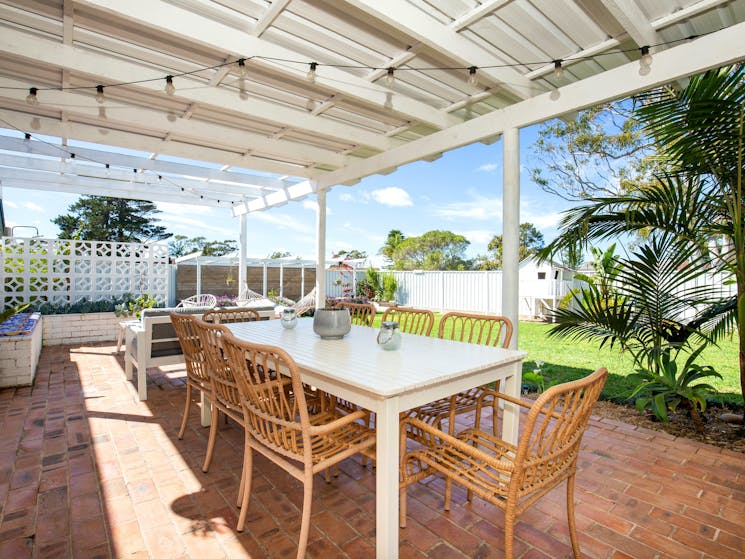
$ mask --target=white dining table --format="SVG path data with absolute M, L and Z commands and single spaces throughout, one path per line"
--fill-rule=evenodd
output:
M 395 351 L 385 351 L 376 343 L 377 329 L 353 325 L 351 331 L 341 340 L 323 340 L 312 331 L 313 319 L 298 319 L 296 329 L 285 329 L 279 320 L 226 324 L 238 339 L 281 347 L 294 359 L 300 370 L 304 382 L 375 412 L 377 466 L 376 471 L 376 558 L 381 559 L 394 559 L 398 558 L 399 538 L 398 514 L 399 500 L 399 413 L 409 409 L 481 385 L 501 379 L 501 391 L 516 397 L 520 394 L 522 361 L 527 354 L 523 352 L 422 336 L 403 334 L 401 348 Z M 517 441 L 519 412 L 516 406 L 509 404 L 503 410 L 502 437 L 513 443 Z

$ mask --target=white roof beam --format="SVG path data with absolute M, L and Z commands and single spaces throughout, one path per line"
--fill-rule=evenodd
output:
M 492 13 L 503 6 L 513 1 L 514 0 L 487 0 L 475 8 L 456 19 L 449 25 L 450 28 L 457 32 L 462 30 Z
M 269 26 L 271 26 L 290 2 L 290 0 L 274 0 L 266 11 L 257 22 L 252 32 L 256 37 L 260 37 Z
M 648 19 L 634 0 L 602 0 L 602 3 L 624 29 L 636 44 L 640 46 L 653 45 L 660 41 L 655 30 L 649 23 Z
M 316 162 L 336 167 L 344 165 L 347 161 L 347 157 L 328 150 L 292 141 L 271 139 L 256 133 L 251 133 L 235 127 L 183 118 L 171 122 L 168 118 L 167 112 L 142 106 L 128 105 L 117 102 L 112 109 L 106 112 L 107 118 L 100 124 L 104 127 L 122 125 L 132 126 L 150 130 L 155 134 L 170 134 L 194 139 L 202 143 L 217 145 L 232 145 L 238 147 L 249 148 L 259 153 L 277 156 L 309 163 Z M 74 90 L 61 91 L 57 90 L 43 90 L 38 93 L 39 102 L 49 108 L 63 111 L 72 119 L 74 114 L 89 119 L 99 120 L 101 107 L 92 96 L 86 95 Z M 25 82 L 0 77 L 0 96 L 5 95 L 19 102 L 25 99 L 27 92 Z
M 134 21 L 162 33 L 166 36 L 175 34 L 198 38 L 209 47 L 226 51 L 236 56 L 254 56 L 311 62 L 307 56 L 228 26 L 206 19 L 191 11 L 180 8 L 162 0 L 130 0 L 123 2 L 116 0 L 77 0 L 78 4 L 86 5 Z M 386 94 L 391 92 L 385 88 L 372 84 L 345 71 L 331 66 L 325 66 L 317 78 L 317 83 L 321 84 L 328 79 L 331 88 L 340 91 L 346 96 L 359 99 L 377 106 L 382 109 L 386 107 Z M 456 123 L 452 116 L 417 101 L 400 96 L 395 100 L 395 111 L 438 128 L 445 128 Z M 297 77 L 303 76 L 308 69 L 286 64 L 277 64 L 262 60 L 276 69 Z
M 63 45 L 56 41 L 0 24 L 0 51 L 33 61 L 41 60 L 65 69 L 92 75 L 102 83 L 122 83 L 150 79 L 154 81 L 137 84 L 137 88 L 151 91 L 158 95 L 163 95 L 163 79 L 168 71 L 155 72 L 152 68 L 78 47 Z M 250 103 L 244 102 L 235 92 L 218 88 L 205 88 L 203 82 L 187 76 L 177 78 L 177 97 L 193 103 L 203 103 L 244 114 L 249 117 L 280 124 L 292 123 L 294 129 L 328 136 L 342 141 L 384 150 L 391 146 L 386 139 L 362 129 L 344 127 L 334 122 L 312 116 L 305 111 L 282 106 L 257 98 L 252 98 Z M 223 72 L 227 74 L 231 68 L 223 67 L 216 74 L 216 80 Z
M 247 187 L 265 190 L 274 190 L 281 189 L 296 182 L 276 179 L 251 174 L 212 169 L 207 167 L 159 160 L 151 157 L 147 158 L 111 152 L 79 147 L 66 147 L 67 151 L 74 152 L 80 158 L 94 162 L 127 168 L 135 168 L 147 170 L 162 174 L 185 175 L 212 180 L 241 184 Z M 63 155 L 57 147 L 48 143 L 0 136 L 0 150 L 46 156 L 57 157 Z
M 282 175 L 309 178 L 317 175 L 319 171 L 306 167 L 241 153 L 218 147 L 191 144 L 175 140 L 166 140 L 158 136 L 149 136 L 137 131 L 106 130 L 92 124 L 63 122 L 58 118 L 38 117 L 24 112 L 25 103 L 16 112 L 12 108 L 0 109 L 0 117 L 13 128 L 61 138 L 73 137 L 80 141 L 106 144 L 134 150 L 155 152 L 188 159 L 208 161 Z
M 622 98 L 714 68 L 745 60 L 745 42 L 740 39 L 745 33 L 745 23 L 741 23 L 677 46 L 655 55 L 652 71 L 645 75 L 640 75 L 638 62 L 632 62 L 560 88 L 558 98 L 553 91 L 476 118 L 444 131 L 440 131 L 400 147 L 326 174 L 318 179 L 319 188 L 323 189 L 381 172 L 386 169 L 422 159 L 439 152 L 446 151 L 492 137 L 511 127 L 523 127 L 612 100 Z
M 492 80 L 502 88 L 521 99 L 530 98 L 536 89 L 533 83 L 513 68 L 481 68 L 493 64 L 494 53 L 486 51 L 458 34 L 455 30 L 442 25 L 433 18 L 412 5 L 391 0 L 343 0 L 346 2 L 402 32 L 412 36 L 418 41 L 446 55 L 466 67 L 475 66 L 479 67 L 479 75 Z

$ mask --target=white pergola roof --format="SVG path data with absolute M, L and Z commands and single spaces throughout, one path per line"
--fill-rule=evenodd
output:
M 0 128 L 32 133 L 30 141 L 17 133 L 0 135 L 0 182 L 5 186 L 229 207 L 237 214 L 265 209 L 340 184 L 350 185 L 367 175 L 390 172 L 400 165 L 420 159 L 434 159 L 444 151 L 479 141 L 494 142 L 505 129 L 524 126 L 745 58 L 745 0 L 46 0 L 19 0 L 0 3 Z M 111 146 L 99 149 L 68 147 L 66 152 L 33 138 L 36 134 L 62 138 L 63 145 L 77 141 Z M 650 46 L 655 61 L 642 72 L 638 61 L 643 46 Z M 174 75 L 175 94 L 164 93 L 165 76 Z M 553 60 L 563 60 L 564 76 L 555 78 Z M 31 86 L 38 89 L 36 106 L 25 102 Z M 315 81 L 308 80 L 309 62 L 318 62 Z M 95 101 L 96 85 L 104 85 L 104 103 Z M 478 67 L 475 85 L 467 81 L 470 66 Z M 387 68 L 395 68 L 393 84 L 387 81 Z M 240 60 L 245 59 L 245 77 L 241 79 Z

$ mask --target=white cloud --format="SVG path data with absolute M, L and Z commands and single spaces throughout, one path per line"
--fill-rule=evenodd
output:
M 471 243 L 476 244 L 488 244 L 488 243 L 496 233 L 495 231 L 485 230 L 469 230 L 467 231 L 461 231 L 460 234 L 467 238 Z
M 372 191 L 371 195 L 375 201 L 383 205 L 398 207 L 407 206 L 412 206 L 413 203 L 408 193 L 404 190 L 398 187 L 389 187 Z
M 479 171 L 488 172 L 492 172 L 496 171 L 499 167 L 498 164 L 494 163 L 490 163 L 479 166 L 477 170 Z
M 489 198 L 473 194 L 471 194 L 471 200 L 446 204 L 436 207 L 433 212 L 434 216 L 442 217 L 449 220 L 462 219 L 489 220 L 496 220 L 501 222 L 502 212 L 502 200 L 499 198 Z
M 7 200 L 3 200 L 3 204 L 7 207 L 14 208 L 18 208 L 18 205 L 11 201 Z
M 30 210 L 35 212 L 44 213 L 45 209 L 42 207 L 32 202 L 23 202 L 23 207 Z
M 302 201 L 302 207 L 305 209 L 310 210 L 314 212 L 318 212 L 318 203 L 314 200 L 309 200 L 307 199 Z M 330 207 L 329 208 L 327 204 L 326 213 L 327 215 L 331 215 L 332 211 Z
M 352 193 L 348 192 L 344 192 L 339 195 L 339 200 L 345 202 L 353 202 L 356 200 L 355 199 Z

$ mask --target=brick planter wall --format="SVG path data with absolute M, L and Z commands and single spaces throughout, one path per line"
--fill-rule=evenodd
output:
M 61 315 L 49 315 L 43 316 L 43 345 L 62 345 L 89 342 L 116 341 L 119 330 L 118 323 L 127 318 L 118 317 L 112 312 L 104 313 L 69 314 Z
M 42 346 L 42 326 L 37 322 L 30 334 L 11 336 L 0 336 L 0 387 L 29 386 L 33 384 Z

